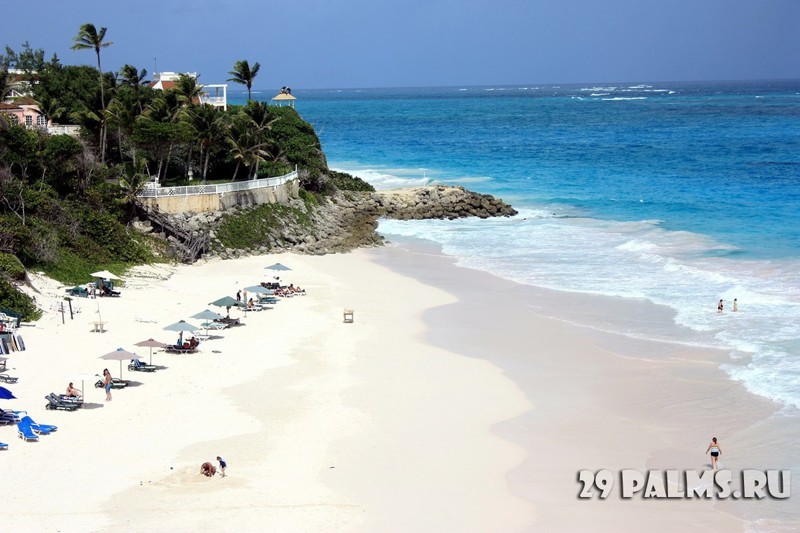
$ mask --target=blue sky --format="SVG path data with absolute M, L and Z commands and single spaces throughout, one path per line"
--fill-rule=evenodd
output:
M 255 88 L 329 88 L 476 85 L 765 79 L 800 79 L 800 0 L 278 0 L 134 0 L 130 2 L 42 0 L 35 3 L 35 15 L 20 18 L 23 23 L 3 24 L 0 43 L 17 49 L 24 40 L 69 64 L 94 64 L 94 53 L 70 51 L 72 40 L 82 22 L 108 27 L 107 38 L 115 44 L 103 51 L 104 70 L 118 70 L 125 62 L 148 70 L 179 71 L 197 71 L 202 83 L 222 83 L 238 58 L 262 64 Z

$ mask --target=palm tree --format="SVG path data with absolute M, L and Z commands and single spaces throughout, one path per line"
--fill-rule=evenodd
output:
M 200 96 L 202 92 L 202 86 L 197 83 L 197 79 L 195 77 L 184 74 L 180 74 L 175 83 L 174 91 L 177 93 L 179 101 L 186 107 L 191 107 L 195 105 L 195 101 L 199 101 Z
M 104 82 L 100 56 L 100 50 L 113 44 L 112 42 L 104 40 L 108 28 L 102 27 L 98 31 L 92 23 L 86 23 L 81 26 L 78 33 L 73 39 L 74 43 L 71 49 L 76 50 L 92 49 L 96 52 L 101 94 L 101 99 L 102 115 L 105 115 Z M 101 145 L 100 149 L 101 157 L 101 161 L 104 161 L 106 137 L 105 124 L 101 124 Z
M 192 129 L 194 140 L 198 142 L 200 146 L 200 156 L 202 168 L 202 180 L 206 180 L 212 147 L 224 142 L 227 131 L 227 117 L 219 108 L 206 104 L 207 105 L 194 106 L 187 112 L 186 117 Z
M 115 167 L 120 172 L 119 181 L 120 186 L 123 190 L 123 202 L 129 206 L 128 217 L 128 221 L 133 220 L 136 211 L 137 203 L 137 197 L 146 187 L 151 178 L 145 173 L 146 167 L 143 161 L 138 164 L 134 163 L 133 165 L 126 164 Z
M 137 87 L 148 82 L 145 80 L 147 73 L 146 69 L 137 70 L 135 66 L 126 63 L 120 70 L 118 74 L 123 84 L 133 87 Z
M 119 75 L 121 83 L 126 86 L 132 87 L 136 95 L 140 115 L 144 111 L 141 100 L 141 89 L 143 85 L 147 84 L 146 75 L 148 74 L 146 69 L 137 70 L 134 66 L 127 64 L 120 69 Z
M 247 60 L 238 60 L 234 65 L 233 70 L 228 73 L 233 77 L 227 80 L 228 81 L 238 83 L 246 86 L 248 91 L 248 101 L 251 100 L 251 92 L 254 78 L 255 78 L 260 68 L 260 64 L 257 62 L 250 66 Z

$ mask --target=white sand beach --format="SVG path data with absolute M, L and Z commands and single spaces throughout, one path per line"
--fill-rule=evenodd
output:
M 719 354 L 683 350 L 662 358 L 632 357 L 561 321 L 543 317 L 528 305 L 530 294 L 517 285 L 484 274 L 454 267 L 444 258 L 389 246 L 342 255 L 316 256 L 276 255 L 176 266 L 144 266 L 127 275 L 121 298 L 77 299 L 82 309 L 73 320 L 49 311 L 40 322 L 19 329 L 29 349 L 10 355 L 9 373 L 21 379 L 9 387 L 19 399 L 0 402 L 2 409 L 25 409 L 38 422 L 58 425 L 58 431 L 31 444 L 17 439 L 15 426 L 0 427 L 0 441 L 11 444 L 1 455 L 4 504 L 3 529 L 10 531 L 189 531 L 205 527 L 228 531 L 583 531 L 605 524 L 612 531 L 744 530 L 754 507 L 711 501 L 578 500 L 577 472 L 581 469 L 706 468 L 705 446 L 712 430 L 726 437 L 733 461 L 746 465 L 784 466 L 757 444 L 777 406 L 748 394 L 718 371 Z M 192 355 L 154 353 L 153 364 L 165 367 L 153 373 L 122 371 L 133 383 L 106 403 L 104 391 L 69 377 L 81 373 L 120 372 L 118 363 L 97 358 L 120 347 L 149 359 L 149 350 L 133 344 L 151 337 L 171 344 L 178 336 L 161 328 L 202 311 L 212 301 L 275 275 L 263 268 L 277 260 L 293 268 L 280 277 L 308 291 L 258 313 L 230 312 L 246 325 L 217 332 Z M 85 388 L 85 407 L 75 412 L 45 410 L 45 393 L 63 393 L 69 380 Z M 228 463 L 226 478 L 200 476 L 200 464 L 221 455 Z M 37 277 L 38 298 L 48 310 L 64 289 Z M 788 524 L 781 501 L 753 503 L 759 510 L 774 505 L 774 514 Z M 342 308 L 355 309 L 353 324 L 342 323 Z M 99 310 L 107 332 L 91 332 Z

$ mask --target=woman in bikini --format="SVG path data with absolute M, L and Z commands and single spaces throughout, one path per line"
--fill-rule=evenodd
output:
M 67 388 L 66 392 L 66 396 L 69 397 L 80 397 L 82 396 L 82 392 L 74 387 L 72 382 L 70 382 Z
M 716 437 L 713 437 L 711 442 L 707 448 L 706 453 L 710 452 L 712 469 L 715 471 L 717 470 L 718 459 L 721 454 L 721 447 L 720 447 Z

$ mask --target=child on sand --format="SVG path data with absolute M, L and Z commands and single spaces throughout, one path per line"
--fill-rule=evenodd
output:
M 219 462 L 219 467 L 221 474 L 222 477 L 225 477 L 225 470 L 227 465 L 224 459 L 223 459 L 219 456 L 215 457 Z

